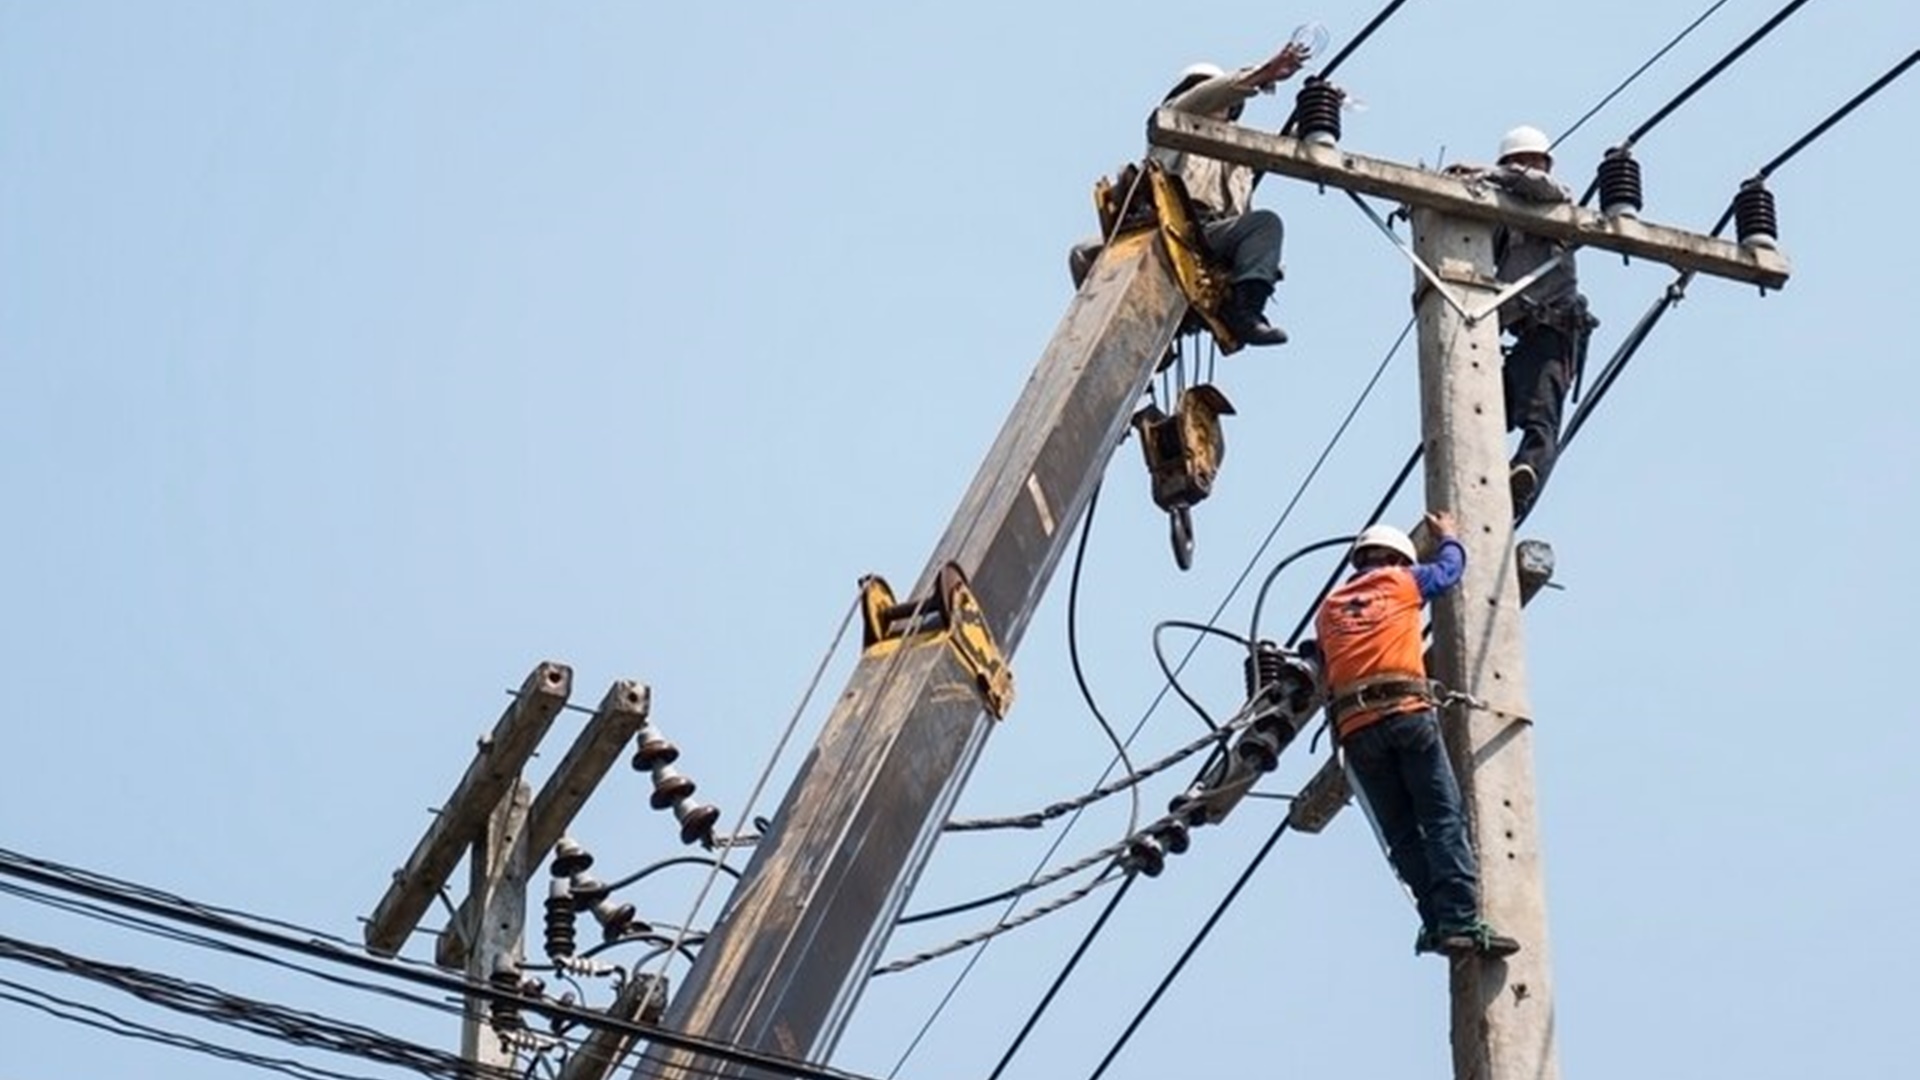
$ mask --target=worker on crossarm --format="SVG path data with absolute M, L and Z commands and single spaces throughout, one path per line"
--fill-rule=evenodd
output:
M 1149 156 L 1181 181 L 1198 217 L 1209 256 L 1230 267 L 1231 291 L 1221 310 L 1221 320 L 1236 338 L 1248 345 L 1279 345 L 1289 340 L 1285 331 L 1267 321 L 1264 310 L 1280 276 L 1284 226 L 1276 212 L 1249 206 L 1257 174 L 1251 167 L 1166 148 L 1154 148 Z M 1217 120 L 1237 122 L 1248 99 L 1294 76 L 1310 56 L 1309 47 L 1292 41 L 1263 63 L 1228 72 L 1209 62 L 1188 66 L 1162 100 L 1163 107 Z M 1099 240 L 1075 246 L 1070 259 L 1076 287 L 1084 278 L 1101 248 Z
M 1516 283 L 1558 256 L 1561 261 L 1501 309 L 1501 328 L 1514 338 L 1506 353 L 1503 375 L 1508 430 L 1521 432 L 1521 440 L 1510 466 L 1510 486 L 1516 522 L 1524 519 L 1533 507 L 1557 459 L 1564 404 L 1583 361 L 1590 332 L 1598 323 L 1589 313 L 1587 300 L 1579 289 L 1574 249 L 1567 244 L 1502 227 L 1495 236 L 1496 276 L 1504 283 Z M 1448 171 L 1483 181 L 1528 202 L 1571 203 L 1572 192 L 1552 175 L 1551 140 L 1538 128 L 1520 125 L 1504 134 L 1495 167 L 1459 165 Z
M 1480 918 L 1476 860 L 1467 834 L 1459 787 L 1447 754 L 1423 655 L 1421 609 L 1426 602 L 1457 585 L 1465 569 L 1466 552 L 1455 536 L 1452 514 L 1440 510 L 1425 517 L 1436 544 L 1431 562 L 1418 562 L 1412 539 L 1393 526 L 1373 525 L 1357 537 L 1349 559 L 1354 573 L 1329 594 L 1317 613 L 1316 628 L 1329 696 L 1328 713 L 1349 776 L 1385 846 L 1390 863 L 1414 897 L 1421 922 L 1415 953 L 1508 955 L 1520 948 L 1514 940 L 1499 934 Z

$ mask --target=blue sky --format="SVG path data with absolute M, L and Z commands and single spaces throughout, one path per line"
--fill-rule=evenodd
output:
M 1069 300 L 1064 249 L 1091 230 L 1090 182 L 1141 151 L 1143 115 L 1185 63 L 1257 61 L 1310 18 L 1345 43 L 1377 6 L 1066 4 L 875 5 L 0 3 L 0 485 L 11 509 L 0 552 L 16 686 L 0 825 L 6 845 L 352 937 L 505 698 L 540 658 L 568 661 L 588 705 L 617 677 L 643 679 L 688 771 L 734 820 L 864 572 L 913 579 Z M 1794 1076 L 1898 1069 L 1912 990 L 1916 731 L 1900 691 L 1920 590 L 1900 562 L 1919 517 L 1905 192 L 1919 165 L 1910 79 L 1882 94 L 1775 178 L 1793 282 L 1781 293 L 1696 281 L 1567 457 L 1527 530 L 1556 544 L 1563 585 L 1528 612 L 1529 656 L 1562 1066 L 1571 1074 Z M 1219 379 L 1238 407 L 1220 488 L 1197 512 L 1199 564 L 1176 572 L 1132 446 L 1117 453 L 1083 572 L 1083 662 L 1105 709 L 1129 727 L 1159 687 L 1148 638 L 1155 621 L 1211 614 L 1405 321 L 1408 268 L 1342 196 L 1273 178 L 1259 195 L 1288 221 L 1287 276 L 1272 310 L 1294 343 L 1221 361 Z M 1240 1068 L 1284 1075 L 1437 1075 L 1447 1070 L 1445 966 L 1408 955 L 1414 920 L 1358 816 L 1284 842 L 1109 1075 Z M 1561 131 L 1703 8 L 1628 0 L 1595 14 L 1481 0 L 1413 0 L 1345 66 L 1348 148 L 1407 161 L 1482 159 L 1515 122 Z M 1920 42 L 1920 8 L 1878 0 L 1812 4 L 1640 144 L 1651 220 L 1706 229 L 1742 178 Z M 1283 810 L 1255 802 L 1133 894 L 1006 1075 L 1082 1075 L 1093 1066 Z M 959 812 L 1013 813 L 1084 790 L 1111 757 L 1066 664 L 1062 577 L 1016 658 L 1021 703 L 987 746 Z M 1096 913 L 1086 903 L 991 947 L 899 1076 L 986 1073 Z M 1358 524 L 1416 438 L 1414 357 L 1404 351 L 1260 563 Z M 164 946 L 6 899 L 5 932 L 204 977 L 454 1047 L 451 1021 Z M 70 1028 L 9 1005 L 6 1076 L 240 1077 L 240 1068 Z M 1736 0 L 1561 148 L 1562 174 L 1582 187 L 1600 153 L 1779 6 Z M 954 959 L 873 984 L 834 1064 L 886 1075 L 960 968 Z M 949 837 L 909 907 L 961 901 L 1023 880 L 1052 835 Z M 606 782 L 577 831 L 616 873 L 677 852 L 674 834 L 624 766 Z M 1592 252 L 1581 263 L 1606 355 L 1672 274 Z M 1209 646 L 1191 668 L 1194 692 L 1222 712 L 1238 698 L 1236 658 Z M 1125 805 L 1101 805 L 1061 846 L 1062 859 L 1102 846 L 1125 828 Z M 636 901 L 659 922 L 682 919 L 699 880 L 666 876 Z M 1159 709 L 1137 744 L 1151 758 L 1201 730 L 1192 714 Z M 1276 590 L 1287 626 L 1328 568 L 1310 562 Z M 977 929 L 970 915 L 900 938 L 900 952 Z M 1297 748 L 1266 790 L 1289 792 L 1319 763 Z M 1246 122 L 1277 125 L 1283 98 L 1256 101 Z M 557 760 L 576 717 L 558 723 L 543 761 Z

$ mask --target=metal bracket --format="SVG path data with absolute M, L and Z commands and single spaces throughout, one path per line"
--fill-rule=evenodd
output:
M 870 655 L 882 655 L 913 639 L 922 644 L 948 644 L 972 676 L 988 713 L 998 720 L 1005 717 L 1015 696 L 1011 669 L 984 616 L 984 610 L 957 563 L 949 562 L 939 570 L 932 596 L 900 603 L 884 579 L 873 574 L 862 578 L 863 651 Z
M 1347 190 L 1347 195 L 1445 300 L 1471 326 L 1496 313 L 1508 302 L 1561 264 L 1570 253 L 1563 250 L 1519 280 L 1506 286 L 1479 312 L 1471 312 L 1456 299 L 1445 283 L 1454 275 L 1436 272 L 1423 261 L 1411 247 L 1394 232 L 1389 224 L 1357 194 Z
M 1403 254 L 1436 292 L 1470 325 L 1478 320 L 1452 294 L 1441 277 L 1420 258 L 1407 243 L 1394 233 L 1390 225 L 1378 215 L 1376 211 L 1353 191 L 1344 192 L 1374 224 L 1393 246 Z
M 1494 314 L 1510 300 L 1522 292 L 1562 263 L 1570 253 L 1563 250 L 1517 281 L 1509 285 L 1497 294 L 1479 314 L 1467 317 L 1470 325 L 1489 315 Z

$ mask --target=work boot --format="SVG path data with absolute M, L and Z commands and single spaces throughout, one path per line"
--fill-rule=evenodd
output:
M 1515 939 L 1498 933 L 1484 921 L 1477 920 L 1467 926 L 1441 929 L 1435 932 L 1433 942 L 1434 950 L 1455 958 L 1474 955 L 1493 958 L 1501 958 L 1512 955 L 1520 950 L 1520 943 Z
M 1285 344 L 1289 339 L 1284 329 L 1268 324 L 1263 311 L 1274 287 L 1272 283 L 1253 279 L 1234 282 L 1229 296 L 1221 308 L 1221 317 L 1228 330 L 1246 346 L 1264 346 Z
M 1510 474 L 1510 489 L 1513 512 L 1516 519 L 1524 518 L 1532 508 L 1532 504 L 1538 493 L 1538 474 L 1530 465 L 1519 464 L 1512 467 Z

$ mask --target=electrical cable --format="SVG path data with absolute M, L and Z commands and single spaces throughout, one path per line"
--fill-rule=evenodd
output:
M 1210 636 L 1223 638 L 1247 648 L 1251 644 L 1238 635 L 1212 625 L 1183 620 L 1163 620 L 1156 624 L 1152 632 L 1152 651 L 1163 675 L 1176 694 L 1193 710 L 1212 732 L 1219 734 L 1222 730 L 1207 711 L 1179 682 L 1179 673 L 1169 666 L 1161 644 L 1162 633 L 1169 629 L 1184 629 L 1196 632 L 1201 639 Z
M 1378 522 L 1397 496 L 1424 454 L 1424 443 L 1416 446 L 1362 526 L 1362 530 Z M 1345 565 L 1344 561 L 1336 565 L 1312 603 L 1308 605 L 1303 615 L 1287 638 L 1285 645 L 1290 648 L 1296 646 L 1310 625 L 1320 605 L 1338 583 L 1340 575 Z
M 1084 899 L 1098 889 L 1120 880 L 1110 874 L 1104 874 L 1088 884 L 1026 911 L 1011 919 L 1003 919 L 985 929 L 954 940 L 942 946 L 910 955 L 875 968 L 871 974 L 875 976 L 899 973 L 974 945 L 986 942 L 1052 914 Z M 1111 858 L 1127 847 L 1125 842 L 1116 845 L 1106 857 Z
M 210 914 L 190 902 L 171 904 L 130 889 L 100 883 L 117 881 L 102 875 L 0 848 L 0 876 L 20 879 L 226 935 L 449 993 L 517 1008 L 599 1030 L 605 1030 L 669 1047 L 807 1080 L 870 1080 L 853 1073 L 603 1014 L 599 1012 L 501 990 L 492 985 L 334 947 L 321 941 L 296 938 L 234 917 Z
M 1088 1080 L 1099 1080 L 1218 922 L 1289 827 L 1291 818 L 1283 818 L 1174 964 L 1108 1051 Z
M 130 1020 L 108 1010 L 62 997 L 42 989 L 0 978 L 0 986 L 17 993 L 0 992 L 0 999 L 41 1012 L 56 1019 L 94 1029 L 112 1035 L 190 1051 L 213 1058 L 306 1080 L 374 1080 L 368 1076 L 340 1072 L 282 1058 L 272 1058 Z
M 1406 0 L 1391 0 L 1388 4 L 1371 19 L 1346 46 L 1341 49 L 1318 73 L 1321 79 L 1327 78 L 1404 4 Z
M 1271 587 L 1283 571 L 1301 557 L 1332 547 L 1350 544 L 1358 537 L 1352 535 L 1333 537 L 1310 544 L 1297 550 L 1278 563 L 1268 574 L 1260 586 L 1252 610 L 1247 640 L 1250 650 L 1258 647 L 1260 619 Z
M 1238 721 L 1229 721 L 1220 733 L 1211 731 L 1125 776 L 1074 798 L 1053 803 L 1037 811 L 1004 817 L 957 819 L 949 821 L 945 831 L 955 832 L 1006 829 L 1037 829 L 1049 821 L 1073 812 L 1120 791 L 1133 787 L 1200 751 L 1220 742 L 1223 734 L 1231 734 L 1244 725 L 1244 717 Z M 939 917 L 931 912 L 903 918 L 898 921 L 904 923 Z M 1022 887 L 995 895 L 1002 899 L 1017 895 L 1026 889 Z M 991 897 L 981 902 L 993 902 Z
M 1080 531 L 1069 582 L 1066 623 L 1069 660 L 1075 680 L 1084 702 L 1100 727 L 1115 747 L 1117 757 L 1130 777 L 1136 772 L 1128 754 L 1128 749 L 1096 702 L 1084 673 L 1077 631 L 1080 585 L 1085 559 L 1103 484 L 1096 483 L 1080 525 Z M 1137 784 L 1129 784 L 1130 804 L 1127 833 L 1132 834 L 1138 827 L 1140 804 Z M 955 831 L 949 822 L 948 831 Z
M 209 985 L 135 967 L 102 963 L 54 948 L 0 935 L 0 959 L 90 980 L 135 996 L 147 1004 L 176 1011 L 257 1036 L 412 1070 L 427 1076 L 457 1080 L 480 1071 L 454 1054 L 402 1040 L 368 1027 L 235 994 Z M 505 1080 L 512 1075 L 501 1070 L 487 1070 Z M 315 1069 L 316 1075 L 342 1075 Z
M 1710 6 L 1636 69 L 1611 91 L 1553 140 L 1549 147 L 1550 152 L 1576 132 L 1637 80 L 1641 76 L 1729 1 L 1715 0 Z
M 1695 275 L 1690 270 L 1679 273 L 1622 342 L 1594 380 L 1593 387 L 1569 420 L 1560 442 L 1562 452 L 1585 425 L 1593 412 L 1667 310 L 1678 304 Z M 1917 49 L 1794 141 L 1783 151 L 1765 164 L 1755 175 L 1759 180 L 1769 177 L 1861 105 L 1878 94 L 1920 60 L 1920 50 Z M 1712 227 L 1711 234 L 1718 237 L 1732 220 L 1734 212 L 1731 203 Z
M 1619 145 L 1619 149 L 1630 149 L 1699 91 L 1712 81 L 1805 4 L 1808 0 L 1791 0 L 1769 19 L 1630 133 Z M 1580 200 L 1580 205 L 1585 206 L 1598 190 L 1599 182 L 1597 176 Z
M 1063 967 L 1022 1026 L 989 1075 L 988 1080 L 999 1080 L 1006 1068 L 1107 923 L 1138 877 L 1137 873 L 1129 872 Z
M 1767 163 L 1755 175 L 1760 178 L 1766 178 L 1821 136 L 1860 105 L 1878 94 L 1920 60 L 1920 50 L 1916 50 L 1794 142 L 1789 147 Z

